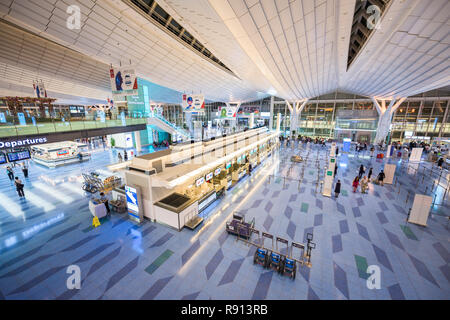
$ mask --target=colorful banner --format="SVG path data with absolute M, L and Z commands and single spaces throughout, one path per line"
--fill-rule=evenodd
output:
M 41 79 L 41 81 L 33 81 L 33 86 L 35 93 L 38 99 L 39 98 L 43 97 L 47 98 L 47 93 L 44 84 Z
M 195 112 L 204 111 L 205 105 L 205 100 L 203 95 L 197 94 L 196 95 L 192 94 L 183 94 L 182 97 L 182 107 L 184 112 Z
M 229 106 L 231 107 L 219 107 L 219 118 L 224 119 L 236 119 L 237 109 L 237 107 L 233 106 Z
M 130 68 L 122 68 L 120 69 L 110 69 L 110 79 L 111 83 L 112 93 L 116 95 L 138 95 L 138 86 L 136 74 L 134 69 Z
M 238 112 L 238 116 L 241 117 L 250 117 L 251 113 L 253 113 L 256 115 L 254 116 L 259 116 L 260 112 L 260 107 L 258 106 L 241 106 L 241 107 Z

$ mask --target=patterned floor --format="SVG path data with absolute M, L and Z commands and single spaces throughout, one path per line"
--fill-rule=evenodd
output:
M 116 161 L 116 150 L 99 150 L 93 153 L 91 162 L 51 170 L 31 164 L 29 180 L 25 180 L 26 200 L 20 200 L 5 173 L 0 177 L 0 299 L 448 299 L 450 295 L 450 251 L 447 207 L 435 206 L 426 228 L 404 223 L 412 200 L 405 197 L 408 191 L 425 190 L 425 184 L 416 182 L 423 177 L 415 175 L 401 161 L 389 160 L 398 164 L 398 185 L 383 187 L 371 184 L 368 194 L 352 193 L 351 183 L 360 164 L 373 167 L 376 175 L 385 161 L 373 159 L 367 154 L 343 154 L 339 156 L 338 178 L 342 181 L 342 192 L 338 199 L 322 197 L 319 184 L 316 194 L 317 170 L 314 159 L 325 159 L 327 152 L 323 147 L 301 145 L 293 148 L 283 148 L 227 193 L 223 199 L 207 209 L 204 215 L 207 219 L 196 231 L 184 230 L 180 232 L 147 221 L 138 227 L 123 215 L 114 214 L 95 229 L 91 228 L 92 218 L 88 209 L 88 197 L 81 191 L 81 173 L 95 169 L 106 170 L 105 166 Z M 306 233 L 313 233 L 316 247 L 312 254 L 312 268 L 301 267 L 294 281 L 252 263 L 255 247 L 249 247 L 225 232 L 225 224 L 235 210 L 245 212 L 247 221 L 255 218 L 256 228 L 292 241 L 304 242 Z M 67 267 L 74 264 L 81 268 L 81 290 L 67 290 Z M 381 289 L 368 289 L 366 283 L 368 265 L 378 265 L 381 270 Z M 292 153 L 310 156 L 311 162 L 305 165 L 303 181 L 298 182 L 304 164 L 292 164 L 289 160 Z

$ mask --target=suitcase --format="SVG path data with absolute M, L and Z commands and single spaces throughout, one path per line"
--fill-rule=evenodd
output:
M 377 159 L 382 159 L 384 156 L 384 154 L 377 154 Z

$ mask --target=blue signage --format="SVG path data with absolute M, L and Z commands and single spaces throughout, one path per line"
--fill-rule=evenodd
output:
M 24 113 L 17 113 L 18 118 L 19 122 L 20 125 L 24 125 L 25 127 L 26 123 L 25 117 Z
M 132 212 L 139 213 L 138 199 L 137 194 L 137 190 L 134 188 L 129 186 L 125 186 L 125 189 L 127 204 L 128 209 L 132 211 Z
M 2 112 L 0 112 L 0 123 L 6 123 L 6 118 L 4 113 Z
M 33 115 L 32 120 L 33 126 L 36 126 L 36 120 L 34 116 Z

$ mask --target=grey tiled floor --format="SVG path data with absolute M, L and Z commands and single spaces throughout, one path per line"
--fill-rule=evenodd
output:
M 398 185 L 381 187 L 370 183 L 368 194 L 353 193 L 350 185 L 360 164 L 373 167 L 375 176 L 386 160 L 371 159 L 368 155 L 340 154 L 338 176 L 342 183 L 343 191 L 338 199 L 321 196 L 319 186 L 316 193 L 317 168 L 312 161 L 305 166 L 303 182 L 298 183 L 303 164 L 293 164 L 289 161 L 291 154 L 310 154 L 310 159 L 325 159 L 327 151 L 320 147 L 303 145 L 292 148 L 282 148 L 236 186 L 218 203 L 206 212 L 207 220 L 195 231 L 185 230 L 178 232 L 161 225 L 147 222 L 137 227 L 123 215 L 115 214 L 96 229 L 90 229 L 92 219 L 87 206 L 89 198 L 81 193 L 81 172 L 97 169 L 106 170 L 104 166 L 116 160 L 115 151 L 107 150 L 94 153 L 91 162 L 51 170 L 32 165 L 25 189 L 27 200 L 20 200 L 6 175 L 1 176 L 0 249 L 0 298 L 11 299 L 404 299 L 448 299 L 450 295 L 450 249 L 445 207 L 434 207 L 426 228 L 405 223 L 406 214 L 412 203 L 412 198 L 406 202 L 406 190 L 427 192 L 423 183 L 416 185 L 417 178 L 407 171 L 405 164 L 394 159 L 388 161 L 398 164 L 397 175 L 402 187 L 399 195 Z M 317 246 L 313 251 L 311 268 L 301 267 L 294 281 L 252 263 L 254 247 L 249 247 L 225 232 L 225 223 L 235 210 L 246 212 L 246 220 L 256 219 L 256 228 L 291 241 L 304 242 L 306 233 L 312 232 Z M 359 261 L 365 261 L 367 265 L 378 265 L 381 270 L 381 290 L 369 290 L 366 285 L 367 273 Z M 66 267 L 73 264 L 80 265 L 83 280 L 81 290 L 68 290 Z M 174 253 L 151 274 L 144 271 L 167 250 Z M 44 183 L 48 190 L 35 186 L 37 182 Z

